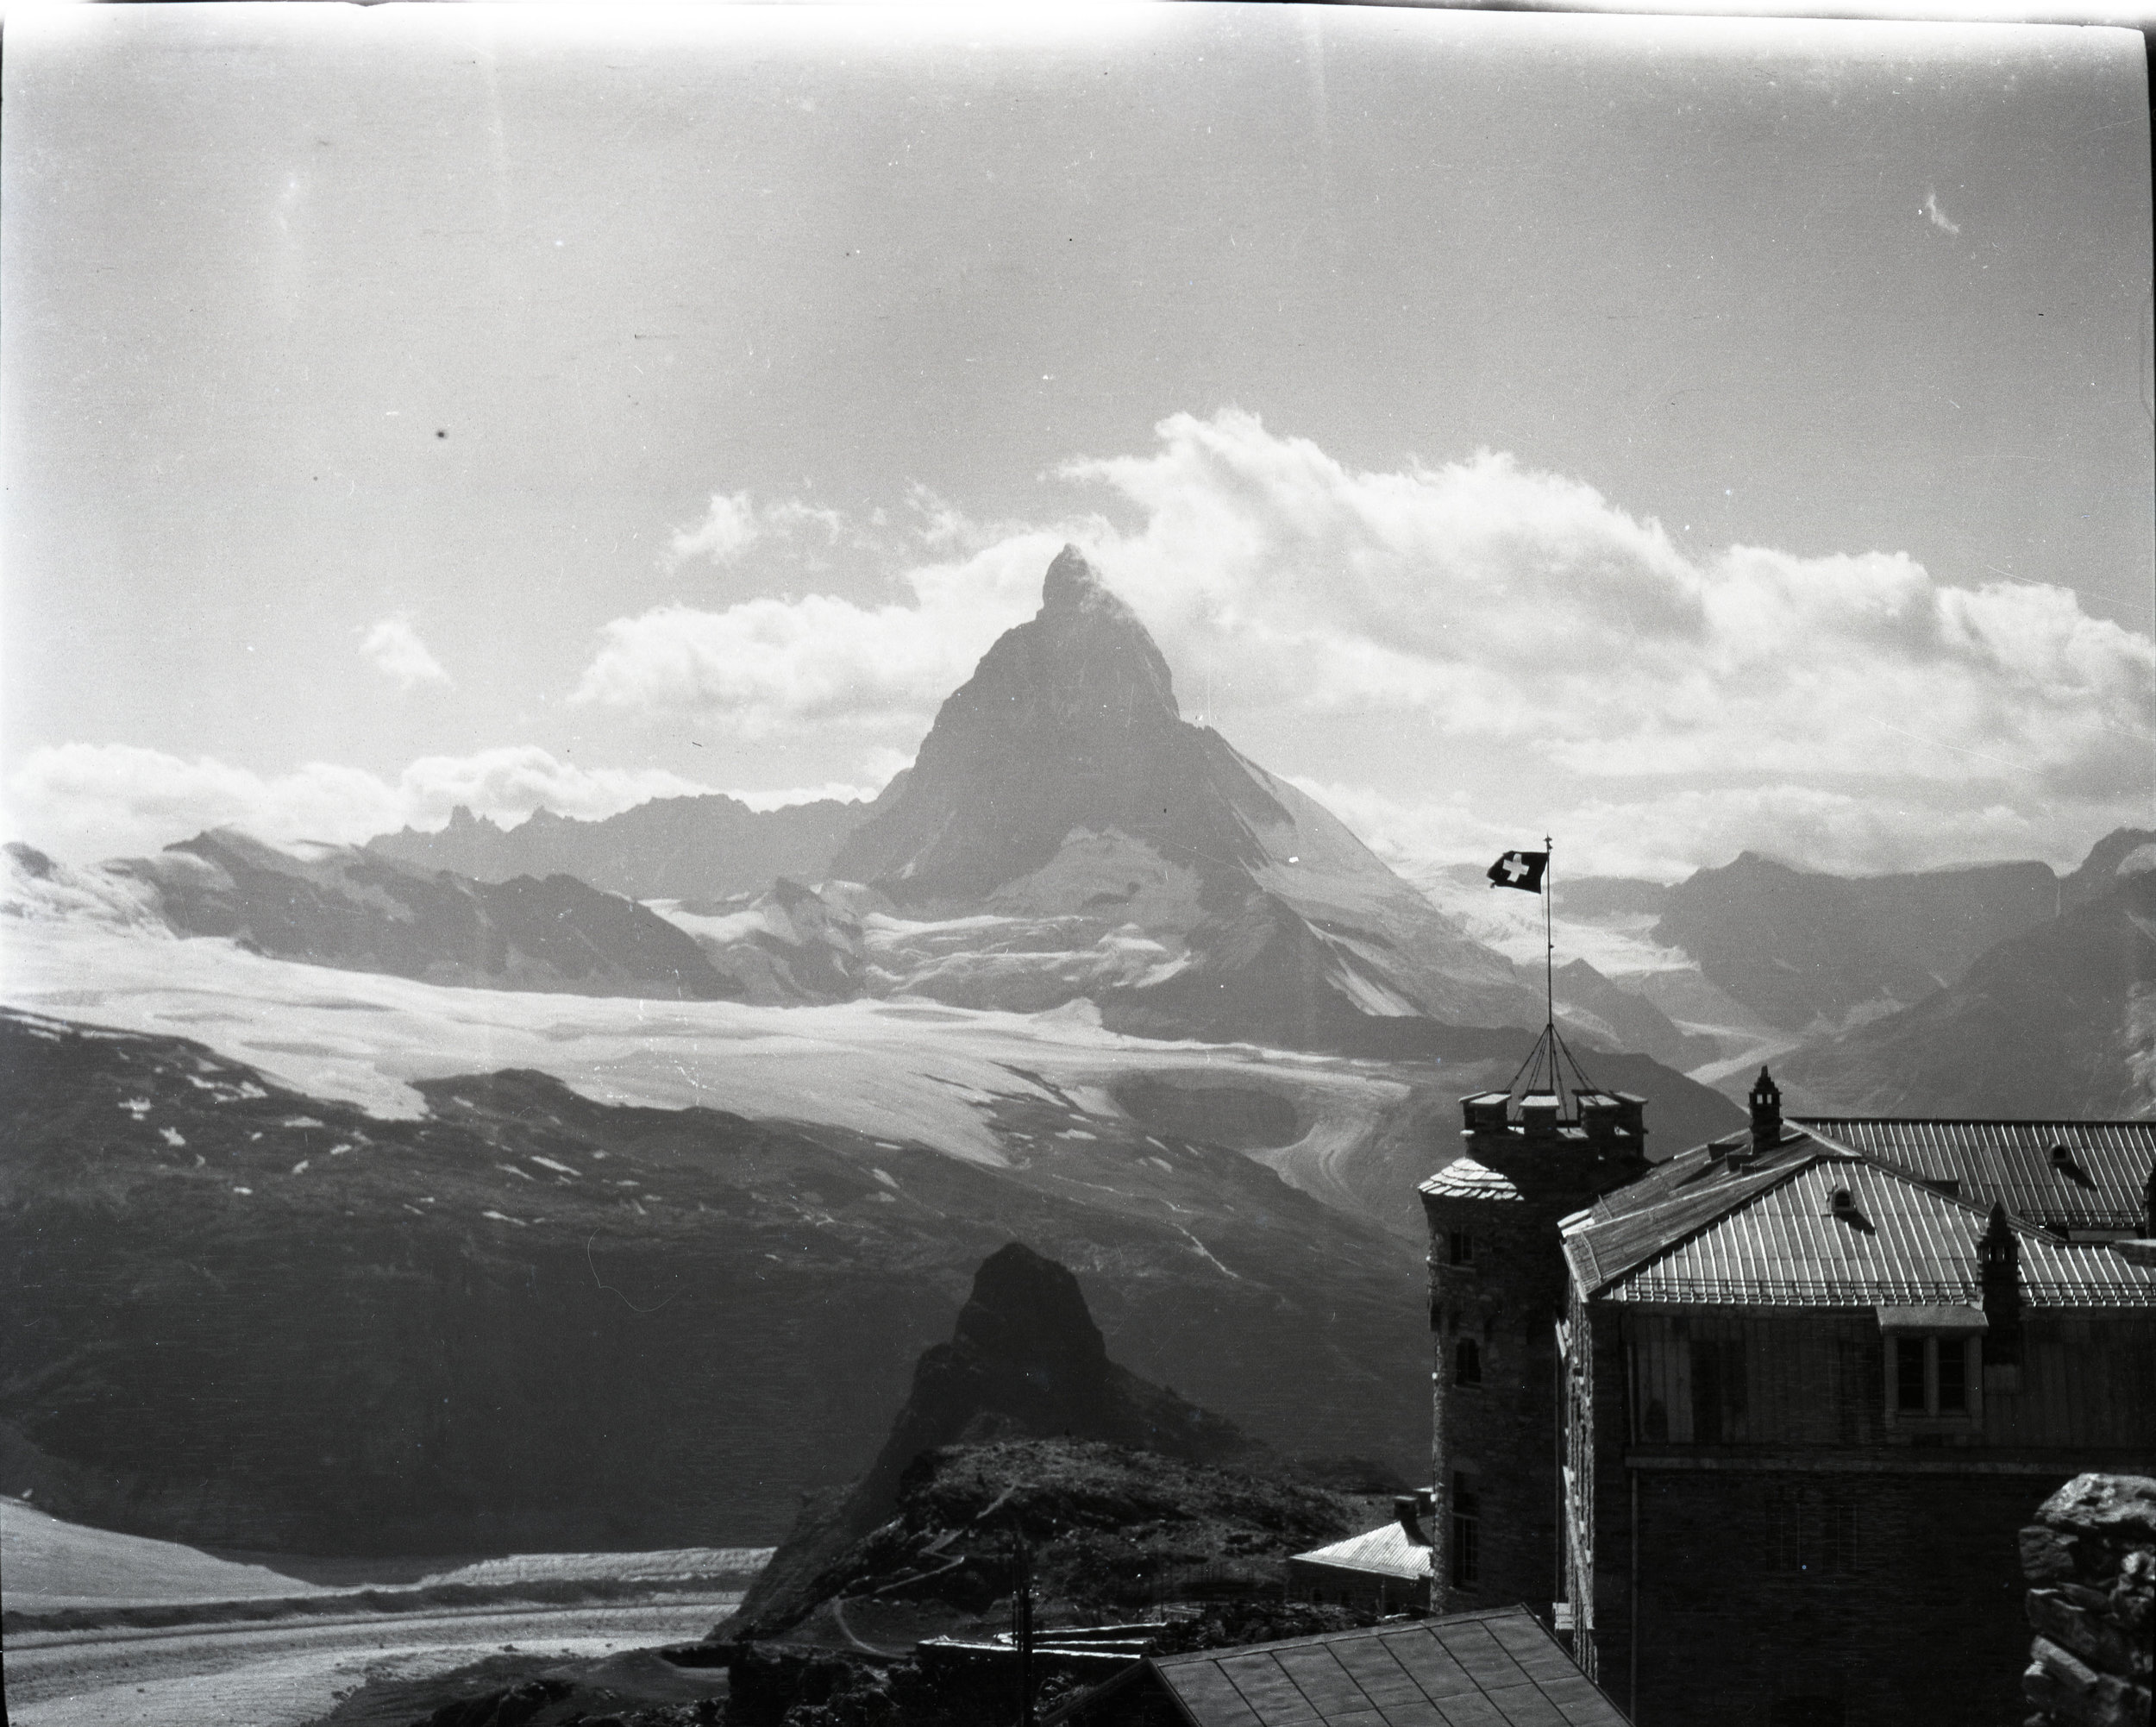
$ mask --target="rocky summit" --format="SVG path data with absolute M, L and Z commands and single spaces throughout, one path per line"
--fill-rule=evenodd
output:
M 898 1508 L 907 1473 L 925 1453 L 953 1444 L 1049 1438 L 1100 1441 L 1195 1464 L 1260 1460 L 1269 1453 L 1235 1426 L 1112 1363 L 1074 1276 L 1067 1268 L 1014 1241 L 989 1257 L 981 1266 L 950 1341 L 925 1350 L 917 1365 L 911 1391 L 874 1463 L 849 1489 L 808 1501 L 797 1524 L 749 1595 L 734 1624 L 736 1635 L 768 1634 L 797 1622 L 823 1597 L 818 1580 L 847 1549 L 886 1523 Z
M 1075 829 L 1141 838 L 1168 862 L 1207 877 L 1263 861 L 1254 828 L 1291 820 L 1216 733 L 1182 722 L 1167 664 L 1143 625 L 1075 547 L 1066 547 L 1046 572 L 1041 609 L 1033 619 L 1006 632 L 982 659 L 971 679 L 944 702 L 902 795 L 851 836 L 832 860 L 833 875 L 880 885 L 901 902 L 975 900 L 1050 863 Z

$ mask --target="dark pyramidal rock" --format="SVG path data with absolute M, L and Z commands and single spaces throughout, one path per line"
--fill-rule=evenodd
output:
M 910 1393 L 873 1464 L 849 1489 L 811 1499 L 728 1629 L 736 1636 L 773 1634 L 795 1623 L 822 1598 L 817 1581 L 839 1555 L 893 1515 L 906 1472 L 924 1454 L 942 1447 L 1019 1439 L 1062 1438 L 1106 1441 L 1199 1465 L 1258 1461 L 1269 1454 L 1234 1425 L 1112 1363 L 1074 1276 L 1066 1267 L 1013 1241 L 982 1263 L 949 1343 L 932 1346 L 918 1358 Z
M 1181 721 L 1169 668 L 1148 632 L 1075 547 L 1066 547 L 1048 568 L 1037 616 L 1003 635 L 941 710 L 900 797 L 850 836 L 832 861 L 835 876 L 880 885 L 899 901 L 971 901 L 1050 862 L 1075 828 L 1140 837 L 1167 859 L 1210 875 L 1232 862 L 1254 867 L 1263 860 L 1250 827 L 1292 819 L 1217 732 Z

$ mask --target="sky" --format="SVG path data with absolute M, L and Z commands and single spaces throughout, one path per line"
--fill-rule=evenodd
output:
M 2112 29 L 1644 20 L 1329 7 L 612 9 L 238 6 L 25 10 L 9 18 L 0 167 L 0 776 L 8 832 L 76 861 L 154 848 L 222 821 L 277 838 L 349 840 L 450 813 L 605 814 L 649 796 L 724 789 L 762 804 L 878 789 L 998 633 L 1030 615 L 1055 550 L 1077 542 L 1160 639 L 1186 713 L 1318 795 L 1395 862 L 1460 862 L 1551 832 L 1571 869 L 1673 879 L 1749 849 L 1843 872 L 2034 856 L 2066 866 L 2114 826 L 2156 821 L 2147 113 L 2140 37 Z

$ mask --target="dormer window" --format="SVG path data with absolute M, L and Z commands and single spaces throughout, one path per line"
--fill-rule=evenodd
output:
M 1981 1416 L 1984 1315 L 1979 1309 L 1942 1305 L 1922 1307 L 1883 1307 L 1877 1310 L 1885 1342 L 1886 1411 L 1890 1424 L 1905 1429 L 1966 1428 Z
M 2078 1167 L 2073 1151 L 2062 1142 L 2050 1147 L 2050 1161 L 2053 1170 L 2064 1172 L 2071 1172 Z

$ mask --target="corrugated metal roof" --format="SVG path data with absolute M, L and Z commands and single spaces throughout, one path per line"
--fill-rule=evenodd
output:
M 1516 1185 L 1507 1177 L 1464 1155 L 1435 1173 L 1419 1186 L 1418 1192 L 1447 1197 L 1492 1201 L 1518 1201 L 1520 1196 Z
M 1598 1201 L 1585 1220 L 1564 1232 L 1564 1251 L 1582 1285 L 1591 1292 L 1752 1197 L 1770 1189 L 1815 1157 L 1819 1147 L 1807 1138 L 1796 1140 L 1757 1163 L 1733 1168 L 1727 1159 L 1710 1159 L 1704 1151 L 1686 1153 Z
M 1525 1608 L 1512 1607 L 1362 1629 L 1252 1647 L 1149 1659 L 1148 1665 L 1194 1727 L 1624 1727 L 1626 1718 Z
M 1898 1168 L 1815 1146 L 1808 1155 L 1791 1160 L 1784 1154 L 1759 1176 L 1702 1183 L 1699 1200 L 1580 1226 L 1566 1238 L 1567 1253 L 1583 1287 L 1622 1303 L 1864 1307 L 1980 1303 L 1977 1244 L 1986 1223 L 1984 1206 L 1939 1192 Z M 2156 1306 L 2156 1271 L 2134 1265 L 2101 1244 L 2068 1244 L 2018 1221 L 2022 1297 L 2031 1306 Z M 1624 1243 L 1621 1269 L 1605 1263 L 1598 1236 Z M 1837 1210 L 1835 1190 L 1846 1190 L 1846 1206 Z
M 1294 1555 L 1293 1561 L 1332 1567 L 1416 1581 L 1430 1575 L 1432 1547 L 1413 1542 L 1397 1518 L 1388 1523 L 1325 1547 Z
M 1794 1123 L 1858 1152 L 1923 1176 L 1959 1179 L 1963 1195 L 1987 1205 L 2002 1200 L 2013 1213 L 2056 1228 L 2139 1228 L 2145 1216 L 2144 1187 L 2156 1159 L 2156 1121 L 1998 1121 L 1806 1117 Z M 2065 1146 L 2071 1159 L 2063 1166 L 2053 1164 L 2052 1147 Z

